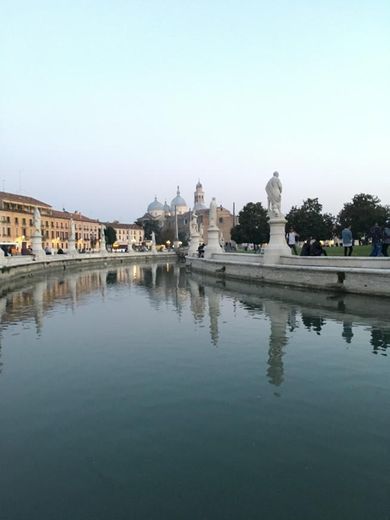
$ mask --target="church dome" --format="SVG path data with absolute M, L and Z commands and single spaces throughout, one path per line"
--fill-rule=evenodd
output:
M 162 203 L 160 203 L 157 199 L 157 197 L 155 197 L 154 201 L 149 204 L 147 210 L 149 213 L 159 211 L 164 211 L 164 207 Z
M 168 205 L 166 201 L 165 202 L 163 208 L 165 213 L 169 213 L 171 211 L 171 207 Z
M 179 187 L 178 185 L 177 190 L 177 194 L 175 198 L 171 201 L 171 210 L 174 211 L 175 211 L 175 207 L 177 210 L 182 210 L 186 211 L 187 209 L 187 204 L 185 200 L 181 197 Z

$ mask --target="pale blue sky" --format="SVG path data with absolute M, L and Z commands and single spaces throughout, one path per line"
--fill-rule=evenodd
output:
M 80 1 L 0 0 L 0 189 L 34 196 L 59 208 L 78 209 L 92 217 L 132 221 L 143 213 L 155 194 L 162 202 L 173 199 L 178 183 L 187 202 L 192 203 L 195 184 L 199 177 L 205 187 L 207 203 L 213 195 L 230 210 L 235 200 L 238 211 L 247 201 L 265 201 L 264 184 L 277 168 L 284 186 L 283 211 L 307 198 L 318 196 L 327 211 L 337 212 L 356 192 L 374 193 L 390 205 L 390 1 L 254 1 L 242 0 Z

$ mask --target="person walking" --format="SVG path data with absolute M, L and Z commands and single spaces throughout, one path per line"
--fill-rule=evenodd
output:
M 342 241 L 344 249 L 344 256 L 350 256 L 352 255 L 353 247 L 353 238 L 350 224 L 349 226 L 348 226 L 342 230 Z
M 390 242 L 390 220 L 386 221 L 385 226 L 383 230 L 383 235 L 382 252 L 383 256 L 388 256 L 388 252 L 387 252 Z
M 288 245 L 295 255 L 298 255 L 296 244 L 297 241 L 299 236 L 297 232 L 292 228 L 294 227 L 290 227 L 289 231 L 286 235 L 286 238 Z
M 375 257 L 377 257 L 381 255 L 382 251 L 382 243 L 383 233 L 381 228 L 378 224 L 377 221 L 374 226 L 370 229 L 370 235 L 372 239 L 372 249 L 370 255 L 370 256 Z

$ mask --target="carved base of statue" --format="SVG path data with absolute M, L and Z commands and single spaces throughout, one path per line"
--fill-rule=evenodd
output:
M 42 236 L 39 234 L 34 234 L 31 238 L 31 244 L 32 254 L 37 257 L 44 257 L 45 253 L 42 246 Z
M 188 256 L 198 256 L 198 248 L 200 244 L 200 234 L 198 233 L 193 233 L 191 236 L 188 252 Z
M 68 251 L 67 251 L 69 255 L 77 255 L 78 253 L 77 249 L 76 248 L 76 243 L 74 239 L 70 238 L 68 241 Z
M 279 263 L 281 255 L 291 255 L 291 250 L 286 242 L 286 235 L 285 231 L 286 219 L 282 215 L 278 217 L 272 216 L 269 221 L 270 227 L 270 240 L 268 245 L 264 248 L 263 263 L 266 264 L 275 264 Z
M 225 251 L 221 247 L 219 237 L 219 230 L 217 226 L 213 226 L 208 228 L 208 241 L 204 251 L 204 258 L 211 258 L 213 254 L 218 253 L 222 253 Z

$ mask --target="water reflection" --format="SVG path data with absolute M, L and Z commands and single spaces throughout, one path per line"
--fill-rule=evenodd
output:
M 218 280 L 187 273 L 184 266 L 168 263 L 124 266 L 115 268 L 69 273 L 39 279 L 22 288 L 10 287 L 0 300 L 0 334 L 6 328 L 19 322 L 28 321 L 34 322 L 37 336 L 41 334 L 45 324 L 45 318 L 55 306 L 60 305 L 71 308 L 73 312 L 91 295 L 104 301 L 111 288 L 125 288 L 144 291 L 152 309 L 160 310 L 163 306 L 173 308 L 180 319 L 185 311 L 190 314 L 196 327 L 208 326 L 211 346 L 219 346 L 221 334 L 221 305 L 226 297 L 233 302 L 234 316 L 239 308 L 251 317 L 262 318 L 269 328 L 268 343 L 266 353 L 266 374 L 270 385 L 281 386 L 285 378 L 284 358 L 288 353 L 288 344 L 299 330 L 318 336 L 327 334 L 328 324 L 337 325 L 340 330 L 340 337 L 350 346 L 362 334 L 355 335 L 354 328 L 363 326 L 370 334 L 369 342 L 372 353 L 386 356 L 390 343 L 390 327 L 387 322 L 383 300 L 372 298 L 368 307 L 367 299 L 351 295 L 333 296 L 323 293 L 316 294 L 314 300 L 312 292 L 266 286 L 262 287 L 233 281 L 225 281 L 221 285 Z

